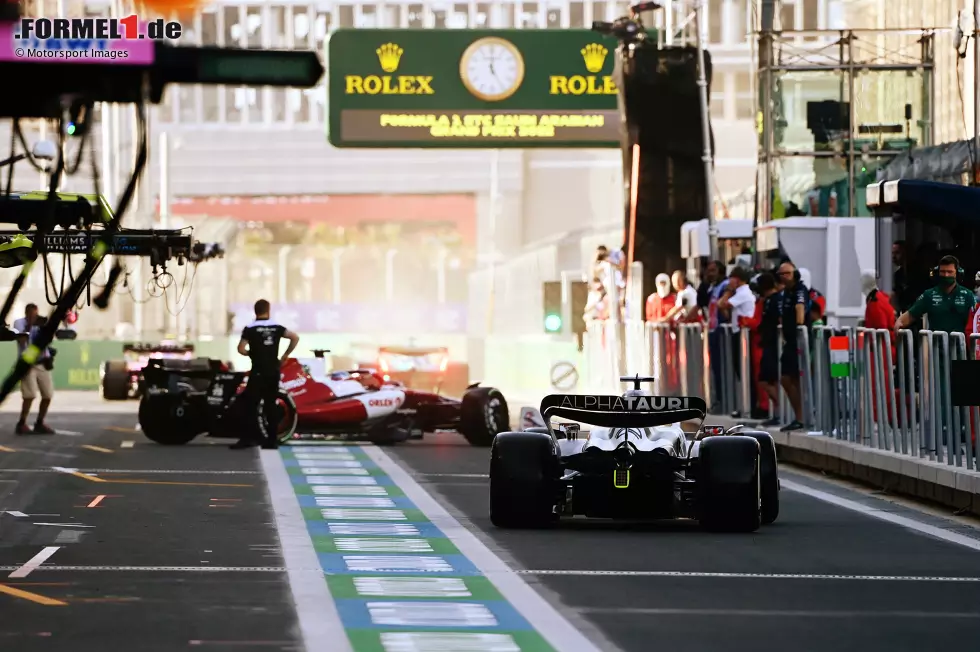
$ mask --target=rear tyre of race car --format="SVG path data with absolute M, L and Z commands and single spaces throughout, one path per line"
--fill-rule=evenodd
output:
M 277 404 L 277 413 L 278 417 L 276 427 L 278 440 L 280 444 L 285 444 L 292 440 L 298 426 L 298 412 L 294 401 L 287 391 L 281 390 L 278 397 Z
M 494 388 L 476 387 L 466 392 L 461 401 L 459 431 L 472 446 L 483 447 L 488 447 L 492 445 L 497 434 L 507 430 L 510 423 L 508 408 L 506 400 L 500 391 Z
M 523 432 L 505 432 L 495 435 L 491 449 L 490 474 L 490 521 L 498 528 L 537 528 L 546 526 L 555 520 L 555 492 L 558 475 L 558 461 L 552 438 L 547 434 Z
M 754 438 L 745 435 L 705 438 L 700 444 L 697 476 L 699 521 L 704 528 L 711 531 L 740 532 L 753 532 L 761 528 L 761 459 L 759 442 Z
M 765 526 L 776 521 L 779 513 L 779 485 L 777 460 L 775 443 L 771 435 L 766 431 L 742 430 L 739 434 L 754 438 L 758 441 L 760 447 L 761 465 L 761 488 L 762 510 L 762 522 Z
M 140 401 L 139 412 L 139 423 L 142 431 L 146 437 L 157 444 L 169 446 L 184 445 L 193 440 L 200 432 L 199 417 L 188 403 L 180 395 L 160 394 L 158 395 L 144 395 Z
M 129 399 L 130 389 L 130 376 L 125 361 L 107 361 L 103 363 L 100 390 L 104 400 L 115 401 L 123 401 Z

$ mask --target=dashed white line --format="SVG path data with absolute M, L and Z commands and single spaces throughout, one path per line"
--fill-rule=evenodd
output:
M 558 569 L 560 570 L 514 570 L 514 574 L 540 576 L 572 576 L 593 577 L 597 576 L 626 577 L 696 578 L 727 579 L 799 580 L 873 581 L 916 582 L 980 583 L 980 577 L 970 576 L 910 576 L 866 575 L 807 574 L 766 573 L 689 572 L 685 571 L 636 571 L 570 570 Z
M 25 578 L 38 568 L 48 559 L 56 553 L 60 548 L 60 546 L 50 546 L 43 549 L 36 555 L 24 564 L 16 569 L 7 576 L 12 579 L 19 578 Z

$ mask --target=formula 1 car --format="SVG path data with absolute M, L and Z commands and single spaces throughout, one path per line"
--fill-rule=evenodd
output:
M 490 467 L 490 517 L 493 525 L 504 528 L 529 528 L 547 526 L 566 516 L 616 519 L 697 519 L 706 530 L 751 532 L 775 521 L 779 510 L 779 484 L 775 445 L 770 434 L 737 426 L 727 431 L 721 426 L 703 426 L 708 409 L 703 398 L 654 396 L 639 387 L 653 377 L 621 377 L 621 381 L 635 383 L 623 396 L 573 395 L 550 395 L 541 400 L 540 417 L 546 425 L 497 434 L 492 445 Z M 698 432 L 690 439 L 679 424 L 691 420 L 699 421 Z M 595 427 L 581 438 L 583 423 Z M 552 425 L 551 420 L 558 417 L 572 422 Z
M 123 343 L 123 360 L 104 361 L 100 369 L 100 389 L 103 399 L 113 401 L 123 401 L 132 398 L 139 398 L 142 394 L 141 372 L 150 359 L 167 359 L 172 368 L 209 369 L 208 358 L 194 358 L 194 346 L 165 340 L 159 343 Z
M 444 392 L 452 396 L 458 396 L 464 394 L 469 384 L 469 365 L 451 361 L 448 347 L 422 347 L 412 346 L 400 347 L 386 346 L 378 348 L 376 364 L 379 372 L 389 380 L 399 382 L 410 388 L 437 393 Z
M 496 434 L 509 428 L 508 405 L 499 390 L 472 384 L 460 401 L 432 393 L 408 389 L 399 383 L 384 380 L 383 375 L 371 370 L 326 372 L 323 368 L 325 350 L 316 350 L 314 359 L 304 361 L 291 357 L 281 368 L 276 427 L 281 444 L 310 435 L 330 435 L 382 444 L 399 443 L 435 430 L 457 430 L 474 446 L 490 446 Z M 167 368 L 168 361 L 150 360 L 143 372 L 146 390 L 140 404 L 139 419 L 143 433 L 157 443 L 168 445 L 186 444 L 200 434 L 218 437 L 239 437 L 245 427 L 254 428 L 258 416 L 237 399 L 247 383 L 247 373 L 222 371 L 215 360 L 207 371 Z M 207 389 L 200 389 L 201 380 L 207 380 Z

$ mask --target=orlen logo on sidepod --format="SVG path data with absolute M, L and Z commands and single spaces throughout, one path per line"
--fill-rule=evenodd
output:
M 289 391 L 300 388 L 306 384 L 307 380 L 305 377 L 301 376 L 289 381 L 281 382 L 281 387 L 286 390 Z

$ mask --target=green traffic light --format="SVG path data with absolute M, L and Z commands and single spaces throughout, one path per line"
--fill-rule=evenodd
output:
M 68 123 L 66 130 L 68 136 L 74 135 L 76 128 L 74 124 L 75 123 Z
M 560 316 L 555 314 L 548 314 L 545 319 L 545 327 L 546 331 L 551 332 L 557 332 L 561 330 L 562 325 L 562 321 Z

